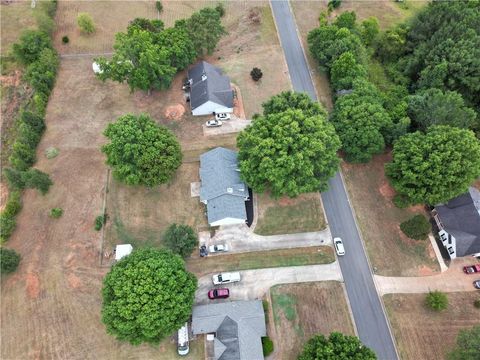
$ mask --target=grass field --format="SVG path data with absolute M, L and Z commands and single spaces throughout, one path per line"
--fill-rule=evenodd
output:
M 426 214 L 425 210 L 420 206 L 403 209 L 396 208 L 392 201 L 395 191 L 391 187 L 384 173 L 384 164 L 391 159 L 389 154 L 376 156 L 369 164 L 352 164 L 342 163 L 342 168 L 345 181 L 361 232 L 365 241 L 369 257 L 378 274 L 389 276 L 408 276 L 429 275 L 439 271 L 439 266 L 429 241 L 418 241 L 407 238 L 401 231 L 399 227 L 400 223 L 418 213 Z
M 276 200 L 270 197 L 268 193 L 258 194 L 258 221 L 254 232 L 260 235 L 269 235 L 319 231 L 326 228 L 326 223 L 321 202 L 320 193 L 315 193 L 303 194 L 298 197 L 293 199 L 286 197 Z
M 335 259 L 332 248 L 327 246 L 315 246 L 317 247 L 298 248 L 267 251 L 262 251 L 232 254 L 223 254 L 219 256 L 210 256 L 206 258 L 200 258 L 196 256 L 187 260 L 187 268 L 199 277 L 214 272 L 266 268 L 296 266 L 333 263 Z
M 327 335 L 334 331 L 339 331 L 346 334 L 354 335 L 353 327 L 341 283 L 330 281 L 325 282 L 292 284 L 280 285 L 271 288 L 271 295 L 274 321 L 276 330 L 275 353 L 274 358 L 280 360 L 289 360 L 297 357 L 306 341 L 315 334 L 319 333 Z
M 31 1 L 15 1 L 6 5 L 3 1 L 0 5 L 0 17 L 1 39 L 1 52 L 2 56 L 6 56 L 11 50 L 11 46 L 20 38 L 21 30 L 28 29 L 36 29 L 37 27 L 36 14 L 42 11 L 42 9 L 31 9 Z
M 454 345 L 459 331 L 480 324 L 480 310 L 473 306 L 474 300 L 479 298 L 478 292 L 466 292 L 462 293 L 448 293 L 449 304 L 448 309 L 440 313 L 427 309 L 424 304 L 426 294 L 396 294 L 383 296 L 384 301 L 400 354 L 401 358 L 405 360 L 415 360 L 419 359 L 430 360 L 445 359 L 447 354 Z

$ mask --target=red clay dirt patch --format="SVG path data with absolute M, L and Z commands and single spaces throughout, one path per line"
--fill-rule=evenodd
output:
M 174 120 L 180 120 L 184 114 L 185 112 L 185 108 L 182 104 L 178 104 L 176 105 L 168 106 L 165 112 L 165 116 L 167 119 Z
M 33 273 L 27 273 L 26 276 L 26 290 L 28 297 L 32 299 L 36 299 L 38 296 L 40 292 L 40 282 L 37 274 Z
M 383 196 L 388 199 L 390 200 L 394 197 L 396 193 L 392 186 L 390 185 L 388 181 L 384 181 L 380 187 L 379 190 L 382 195 Z

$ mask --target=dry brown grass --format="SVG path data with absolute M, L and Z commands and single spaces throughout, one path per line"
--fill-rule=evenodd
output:
M 275 349 L 275 359 L 282 360 L 289 360 L 297 357 L 306 341 L 314 335 L 319 333 L 327 335 L 334 331 L 338 331 L 350 335 L 354 335 L 354 331 L 345 297 L 344 291 L 340 283 L 332 281 L 281 285 L 271 288 L 271 295 L 276 334 L 274 341 Z
M 342 169 L 348 192 L 367 248 L 368 254 L 373 266 L 377 268 L 377 273 L 388 276 L 409 276 L 430 275 L 439 271 L 439 266 L 429 241 L 418 241 L 407 238 L 401 231 L 399 227 L 400 223 L 406 220 L 415 214 L 420 213 L 427 215 L 422 206 L 417 206 L 405 209 L 399 209 L 393 204 L 392 199 L 395 193 L 384 174 L 384 164 L 391 159 L 390 153 L 374 157 L 368 164 L 354 164 L 342 163 Z
M 0 17 L 1 39 L 1 53 L 4 57 L 11 49 L 11 45 L 16 42 L 19 38 L 22 30 L 27 29 L 34 29 L 37 27 L 36 22 L 35 13 L 42 10 L 31 8 L 31 1 L 15 1 L 6 5 L 3 1 L 0 5 Z
M 475 308 L 473 304 L 474 300 L 479 298 L 478 292 L 466 292 L 462 293 L 448 293 L 449 305 L 446 311 L 438 313 L 425 307 L 425 294 L 396 294 L 384 296 L 384 300 L 399 350 L 401 358 L 405 360 L 415 360 L 419 359 L 430 360 L 445 359 L 448 352 L 453 348 L 459 331 L 480 324 L 480 309 Z

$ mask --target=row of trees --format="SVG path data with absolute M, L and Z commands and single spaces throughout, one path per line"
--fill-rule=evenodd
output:
M 206 7 L 195 13 L 188 19 L 180 20 L 175 23 L 174 27 L 165 29 L 162 21 L 139 18 L 134 19 L 129 25 L 126 32 L 117 33 L 114 46 L 115 51 L 110 61 L 104 57 L 95 59 L 100 68 L 97 76 L 103 80 L 110 79 L 120 82 L 126 82 L 132 91 L 138 89 L 145 91 L 167 89 L 170 85 L 175 74 L 179 71 L 184 69 L 194 62 L 197 57 L 206 53 L 211 54 L 225 30 L 221 23 L 221 17 L 224 13 L 223 7 L 210 8 Z

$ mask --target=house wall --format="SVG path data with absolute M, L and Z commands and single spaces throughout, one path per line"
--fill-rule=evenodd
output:
M 223 106 L 212 101 L 207 101 L 207 102 L 199 106 L 192 110 L 192 115 L 197 116 L 206 115 L 210 115 L 216 112 L 221 113 L 219 112 L 231 113 L 233 112 L 233 108 L 227 108 Z
M 210 223 L 209 225 L 213 227 L 214 226 L 223 226 L 228 225 L 241 224 L 246 222 L 246 219 L 232 218 L 226 218 Z

